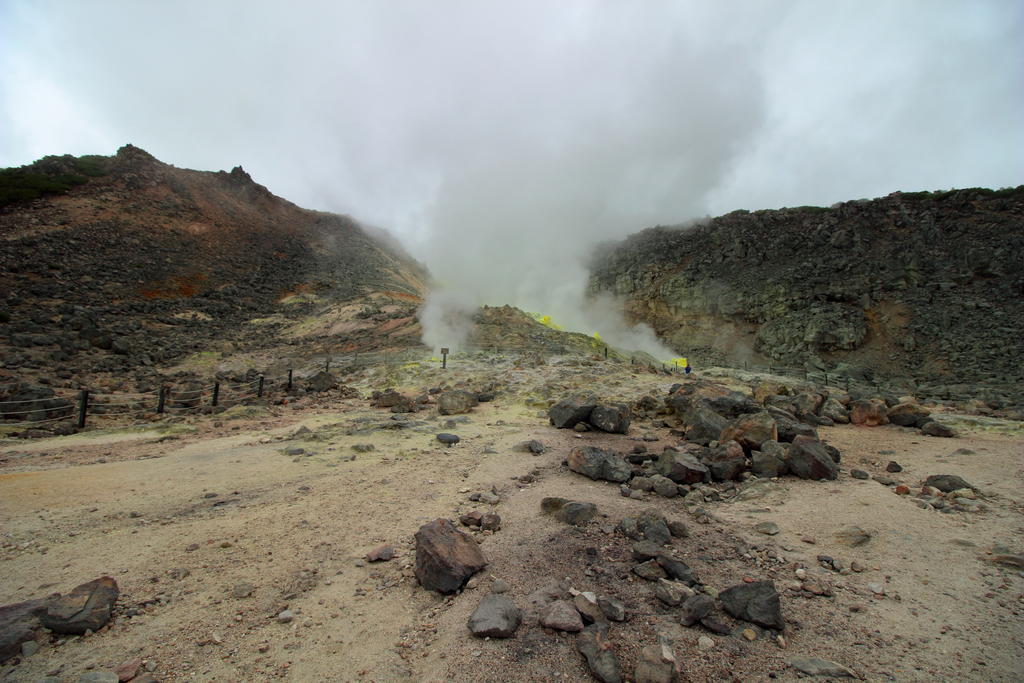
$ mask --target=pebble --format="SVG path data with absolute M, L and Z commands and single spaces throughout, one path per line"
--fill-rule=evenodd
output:
M 868 583 L 867 587 L 870 591 L 876 595 L 883 596 L 886 594 L 886 589 L 882 584 L 876 583 Z
M 755 525 L 754 529 L 759 533 L 767 535 L 777 535 L 780 531 L 779 526 L 773 522 L 767 521 Z
M 294 619 L 294 615 L 292 611 L 288 610 L 284 610 L 276 615 L 276 620 L 278 623 L 285 624 L 291 623 Z
M 756 640 L 757 636 L 756 632 L 750 628 L 746 628 L 742 630 L 742 635 L 747 641 L 752 641 Z
M 852 477 L 861 480 L 866 480 L 870 477 L 869 473 L 863 470 L 857 469 L 852 469 L 850 473 Z
M 508 591 L 510 587 L 507 582 L 500 579 L 495 579 L 492 583 L 491 588 L 491 592 L 499 594 L 504 593 Z
M 697 645 L 699 650 L 709 650 L 715 647 L 715 642 L 712 638 L 703 635 L 698 638 Z
M 249 597 L 254 592 L 255 588 L 251 583 L 245 582 L 240 582 L 233 587 L 231 591 L 232 597 L 239 599 Z

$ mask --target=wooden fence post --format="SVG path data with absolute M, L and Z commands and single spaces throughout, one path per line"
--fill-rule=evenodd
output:
M 213 390 L 211 406 L 218 406 L 220 384 L 219 382 L 215 382 Z
M 79 397 L 79 403 L 78 428 L 84 428 L 86 421 L 89 393 L 89 389 L 81 389 Z

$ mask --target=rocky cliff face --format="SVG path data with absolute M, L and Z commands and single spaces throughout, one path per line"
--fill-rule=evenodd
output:
M 225 340 L 253 341 L 273 334 L 269 328 L 246 326 L 245 322 L 282 311 L 281 302 L 296 294 L 321 301 L 347 301 L 375 293 L 415 302 L 425 289 L 426 271 L 395 245 L 367 231 L 348 217 L 302 209 L 276 196 L 257 183 L 241 168 L 214 173 L 179 169 L 161 162 L 142 150 L 128 144 L 111 157 L 48 157 L 23 168 L 0 170 L 0 344 L 6 370 L 73 368 L 113 372 L 143 365 L 159 364 Z M 311 311 L 292 305 L 289 310 L 308 315 Z
M 1001 396 L 1022 394 L 1024 339 L 1024 186 L 998 191 L 971 189 L 932 193 L 895 193 L 881 199 L 850 201 L 828 208 L 807 207 L 757 212 L 739 211 L 689 226 L 656 227 L 601 249 L 593 264 L 591 290 L 622 296 L 629 317 L 652 325 L 659 335 L 681 353 L 705 362 L 776 362 L 879 378 L 900 378 L 936 391 L 966 391 L 981 384 Z

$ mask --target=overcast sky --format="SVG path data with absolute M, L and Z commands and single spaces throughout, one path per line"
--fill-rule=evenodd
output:
M 485 298 L 517 287 L 526 299 L 550 290 L 550 281 L 534 274 L 565 266 L 593 242 L 653 225 L 742 208 L 775 208 L 883 195 L 893 191 L 1024 184 L 1024 7 L 1018 0 L 873 0 L 701 2 L 398 0 L 275 2 L 219 0 L 0 0 L 0 166 L 22 165 L 46 154 L 110 153 L 128 141 L 177 166 L 211 171 L 241 165 L 270 190 L 304 207 L 344 212 L 392 231 L 441 277 L 461 287 L 477 287 Z

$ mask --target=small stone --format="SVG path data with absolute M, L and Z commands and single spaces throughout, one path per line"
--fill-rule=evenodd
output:
M 607 641 L 607 624 L 595 624 L 587 627 L 578 637 L 576 645 L 579 652 L 583 654 L 594 677 L 603 683 L 621 683 L 622 679 L 621 668 L 617 657 Z
M 655 559 L 652 559 L 634 566 L 633 571 L 636 575 L 650 581 L 667 578 L 666 572 Z
M 863 470 L 857 469 L 852 469 L 850 473 L 852 477 L 858 479 L 862 480 L 866 480 L 870 478 L 869 473 Z
M 568 632 L 580 632 L 583 628 L 581 616 L 574 606 L 565 600 L 556 600 L 549 605 L 540 615 L 539 623 L 545 627 Z
M 889 461 L 886 466 L 886 471 L 890 473 L 897 473 L 903 471 L 903 467 L 898 463 L 894 461 Z
M 388 561 L 394 558 L 396 554 L 392 546 L 387 545 L 382 545 L 368 552 L 365 557 L 366 561 L 371 562 L 381 562 Z
M 885 587 L 881 584 L 877 583 L 868 583 L 867 587 L 870 591 L 876 595 L 881 596 L 886 595 L 886 591 Z
M 714 599 L 706 594 L 696 594 L 686 599 L 682 604 L 680 610 L 680 623 L 685 626 L 691 626 L 700 621 L 709 615 L 714 607 Z
M 503 580 L 499 579 L 495 579 L 492 583 L 491 588 L 491 593 L 499 594 L 507 592 L 510 588 L 509 584 Z
M 134 658 L 124 662 L 115 669 L 121 683 L 133 680 L 139 680 L 136 678 L 143 665 L 142 658 Z
M 446 433 L 440 433 L 436 435 L 436 439 L 444 445 L 447 446 L 451 446 L 460 442 L 460 437 L 454 434 Z
M 275 618 L 278 623 L 285 624 L 291 623 L 294 619 L 294 613 L 289 610 L 283 610 L 277 614 Z
M 255 588 L 252 583 L 244 582 L 240 582 L 233 587 L 231 591 L 231 597 L 238 599 L 248 598 L 254 592 Z
M 779 527 L 775 522 L 765 521 L 767 522 L 762 522 L 755 525 L 754 529 L 759 533 L 767 535 L 776 535 L 781 532 Z
M 626 612 L 624 604 L 617 599 L 604 597 L 598 597 L 598 604 L 604 614 L 609 620 L 619 622 L 625 621 L 626 617 Z
M 715 641 L 711 638 L 705 635 L 701 635 L 698 639 L 697 643 L 698 649 L 706 651 L 711 649 L 715 647 Z
M 757 636 L 756 632 L 750 628 L 746 628 L 742 630 L 742 635 L 747 641 L 752 641 L 756 640 Z
M 694 591 L 684 584 L 664 579 L 659 579 L 655 589 L 655 596 L 662 602 L 670 606 L 677 606 L 683 603 L 683 601 L 694 595 Z
M 859 527 L 855 526 L 852 526 L 841 529 L 833 534 L 837 542 L 853 547 L 857 547 L 866 543 L 871 539 L 871 534 Z
M 901 484 L 895 487 L 894 492 L 898 495 L 909 495 L 911 491 L 909 487 L 905 485 Z
M 474 636 L 479 637 L 507 638 L 512 636 L 520 625 L 522 618 L 522 613 L 510 599 L 502 595 L 497 595 L 492 593 L 484 598 L 469 619 L 468 628 Z
M 835 678 L 856 678 L 855 674 L 844 666 L 829 661 L 816 658 L 811 658 L 804 660 L 792 660 L 787 663 L 795 669 L 809 676 L 817 676 Z
M 484 513 L 481 518 L 481 528 L 486 531 L 498 531 L 501 527 L 501 517 L 495 513 Z
M 187 552 L 191 552 L 195 551 L 199 549 L 199 545 L 196 543 L 192 543 L 187 546 L 185 550 Z
M 850 567 L 851 571 L 858 573 L 864 572 L 867 568 L 864 564 L 857 560 L 852 560 Z
M 38 651 L 40 646 L 36 640 L 30 640 L 25 642 L 21 643 L 21 655 L 26 658 L 30 657 Z

